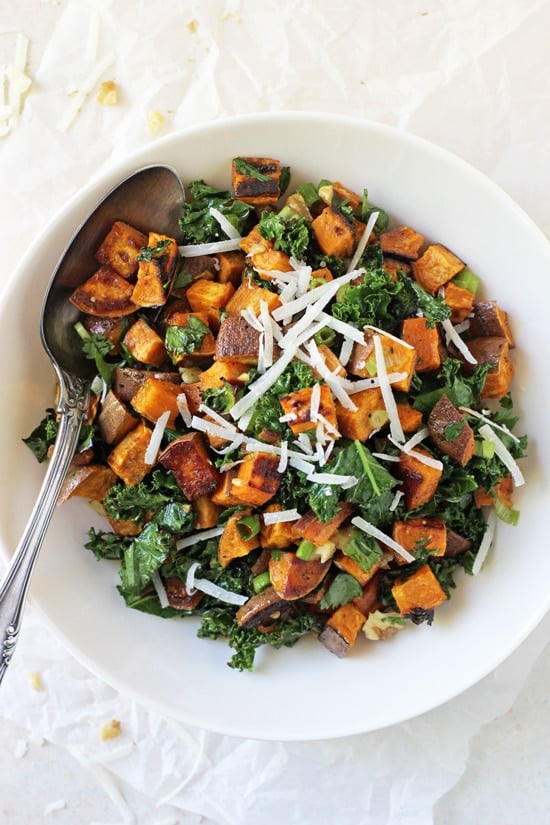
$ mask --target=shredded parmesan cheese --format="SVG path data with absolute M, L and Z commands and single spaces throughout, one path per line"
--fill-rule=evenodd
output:
M 479 432 L 485 439 L 493 444 L 497 455 L 509 471 L 516 486 L 522 486 L 525 482 L 524 477 L 517 463 L 502 441 L 489 424 L 484 424 L 479 427 Z
M 209 211 L 218 223 L 229 239 L 242 241 L 242 237 L 239 232 L 221 211 L 214 207 L 210 207 Z
M 377 373 L 380 381 L 380 388 L 385 408 L 389 418 L 390 426 L 390 431 L 393 437 L 397 442 L 402 443 L 405 439 L 403 429 L 400 421 L 396 404 L 388 377 L 381 341 L 379 335 L 375 334 L 373 340 L 376 362 Z
M 176 547 L 179 550 L 193 545 L 199 542 L 205 541 L 211 538 L 217 537 L 223 533 L 223 527 L 216 527 L 190 535 L 178 540 Z
M 472 574 L 477 575 L 480 571 L 485 561 L 493 542 L 496 530 L 497 516 L 493 508 L 488 512 L 487 525 L 476 556 L 472 566 Z
M 148 445 L 145 452 L 144 459 L 145 464 L 152 465 L 156 463 L 158 453 L 161 443 L 170 415 L 170 411 L 167 410 L 160 415 L 152 431 Z
M 460 336 L 451 322 L 449 318 L 442 321 L 442 327 L 446 336 L 447 343 L 452 342 L 459 351 L 468 362 L 474 365 L 478 363 L 477 360 L 470 351 L 466 344 Z
M 183 245 L 179 247 L 179 252 L 182 257 L 197 257 L 203 255 L 213 255 L 218 253 L 236 250 L 240 248 L 240 239 L 229 239 L 220 241 L 205 243 Z
M 352 519 L 352 523 L 361 530 L 367 534 L 373 537 L 378 541 L 392 549 L 407 562 L 411 562 L 415 560 L 414 556 L 411 554 L 390 536 L 384 533 L 361 517 L 358 516 Z
M 366 247 L 373 229 L 379 216 L 379 212 L 373 212 L 369 217 L 367 224 L 355 251 L 349 266 L 348 272 L 355 270 Z
M 199 562 L 194 562 L 190 567 L 186 579 L 186 590 L 189 595 L 193 595 L 198 590 L 219 600 L 229 604 L 242 605 L 248 601 L 248 596 L 242 595 L 225 589 L 206 579 L 198 578 L 195 575 L 200 566 Z
M 264 512 L 263 517 L 264 524 L 269 525 L 279 523 L 294 521 L 298 520 L 301 517 L 299 512 L 295 509 L 287 509 L 287 510 Z

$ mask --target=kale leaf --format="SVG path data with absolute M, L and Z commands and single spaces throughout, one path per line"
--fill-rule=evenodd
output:
M 180 224 L 185 236 L 186 244 L 197 244 L 225 240 L 227 236 L 216 219 L 210 212 L 210 208 L 214 207 L 224 215 L 240 234 L 244 234 L 248 225 L 250 216 L 254 213 L 253 207 L 245 202 L 234 199 L 230 191 L 216 188 L 209 186 L 204 181 L 200 180 L 190 183 L 188 188 L 192 199 L 184 204 L 180 220 Z
M 355 476 L 358 480 L 357 484 L 343 491 L 340 486 L 317 483 L 312 484 L 308 497 L 308 504 L 322 522 L 326 522 L 335 516 L 341 499 L 358 505 L 366 519 L 375 523 L 385 523 L 392 514 L 388 509 L 393 499 L 392 489 L 398 481 L 377 461 L 367 447 L 359 441 L 354 441 L 337 450 L 333 458 L 326 466 L 326 471 L 339 475 Z
M 209 332 L 209 327 L 194 315 L 190 315 L 187 325 L 183 326 L 173 325 L 168 325 L 165 334 L 165 347 L 172 360 L 177 361 L 181 356 L 190 354 L 200 348 L 205 337 Z
M 261 216 L 258 229 L 261 235 L 266 239 L 273 240 L 275 249 L 282 251 L 298 260 L 304 259 L 311 240 L 311 223 L 307 220 L 288 209 L 288 214 L 283 211 L 278 213 L 265 210 Z
M 334 578 L 320 603 L 321 609 L 333 609 L 349 602 L 353 599 L 362 595 L 362 590 L 361 586 L 355 577 L 346 573 L 339 573 Z

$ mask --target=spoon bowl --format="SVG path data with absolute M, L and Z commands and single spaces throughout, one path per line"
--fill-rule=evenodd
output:
M 40 324 L 41 341 L 56 373 L 59 387 L 57 409 L 59 423 L 57 436 L 44 480 L 26 528 L 0 588 L 0 683 L 8 667 L 17 641 L 32 573 L 60 491 L 76 449 L 82 423 L 87 417 L 90 401 L 90 384 L 95 374 L 94 363 L 84 356 L 74 326 L 80 314 L 67 298 L 99 267 L 94 254 L 115 220 L 122 220 L 146 234 L 151 230 L 168 235 L 181 242 L 181 232 L 178 221 L 184 197 L 183 186 L 175 170 L 168 166 L 155 164 L 142 168 L 125 178 L 106 195 L 76 231 L 53 273 L 42 308 Z

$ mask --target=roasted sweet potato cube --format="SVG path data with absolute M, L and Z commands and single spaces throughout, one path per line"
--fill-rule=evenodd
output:
M 343 437 L 364 442 L 388 422 L 388 417 L 383 399 L 381 390 L 377 388 L 370 388 L 353 394 L 352 399 L 357 408 L 353 411 L 336 400 L 336 411 L 339 431 Z
M 206 390 L 219 388 L 229 384 L 240 386 L 246 382 L 248 375 L 246 372 L 246 365 L 239 361 L 227 360 L 222 361 L 215 361 L 212 366 L 202 372 L 199 378 L 199 384 L 201 392 L 205 392 Z
M 239 523 L 242 518 L 252 513 L 245 510 L 233 514 L 227 521 L 220 539 L 218 549 L 218 560 L 222 567 L 226 567 L 232 560 L 246 556 L 259 546 L 259 536 L 256 535 L 250 538 L 244 538 L 239 529 Z
M 143 319 L 139 318 L 127 331 L 124 337 L 123 342 L 126 347 L 132 355 L 134 359 L 142 363 L 158 367 L 165 361 L 167 356 L 165 347 L 162 339 L 154 329 Z
M 405 377 L 393 383 L 392 388 L 408 392 L 416 366 L 417 359 L 416 350 L 411 345 L 392 336 L 379 335 L 385 366 L 388 373 L 404 373 Z M 365 331 L 365 344 L 355 343 L 348 366 L 348 371 L 353 374 L 364 378 L 377 376 L 377 367 L 373 333 Z
M 114 533 L 123 536 L 137 536 L 144 529 L 142 524 L 131 519 L 115 519 L 110 517 L 106 517 Z
M 184 294 L 190 282 L 201 279 L 210 280 L 216 280 L 218 276 L 218 262 L 217 257 L 209 255 L 201 255 L 190 257 L 182 257 L 178 270 L 178 282 L 181 278 L 186 281 L 185 286 L 178 287 L 174 286 L 171 295 L 179 298 Z
M 427 464 L 415 455 L 401 452 L 399 457 L 399 461 L 396 465 L 396 473 L 401 480 L 404 496 L 405 506 L 410 510 L 415 509 L 430 501 L 435 493 L 442 474 L 442 468 L 437 465 Z M 424 449 L 417 446 L 413 452 L 422 454 L 433 461 L 433 457 Z
M 241 316 L 241 310 L 248 308 L 257 316 L 260 314 L 262 301 L 265 302 L 270 313 L 282 304 L 277 293 L 263 287 L 254 285 L 249 278 L 245 278 L 228 302 L 225 308 L 228 315 Z
M 216 361 L 237 361 L 244 365 L 250 365 L 257 364 L 259 353 L 260 332 L 250 325 L 243 316 L 228 316 L 222 322 L 216 339 L 215 354 Z
M 114 355 L 120 353 L 120 348 L 121 340 L 128 327 L 128 323 L 132 321 L 131 316 L 127 316 L 111 318 L 87 315 L 83 319 L 83 323 L 86 329 L 92 334 L 99 334 L 104 336 L 113 346 L 109 353 Z
M 91 315 L 109 318 L 117 318 L 132 314 L 138 308 L 132 299 L 133 287 L 125 278 L 112 269 L 106 266 L 102 266 L 88 279 L 80 286 L 75 289 L 69 299 L 81 312 Z
M 437 370 L 441 365 L 441 342 L 438 327 L 434 325 L 430 327 L 424 317 L 413 317 L 403 320 L 401 338 L 415 348 L 417 356 L 415 370 L 420 373 Z
M 474 454 L 474 434 L 472 429 L 461 412 L 451 402 L 446 395 L 442 395 L 430 412 L 427 422 L 430 437 L 435 446 L 442 452 L 458 462 L 461 466 L 465 466 Z
M 173 428 L 179 412 L 177 398 L 181 391 L 181 386 L 152 377 L 145 379 L 132 399 L 131 404 L 134 410 L 149 421 L 155 423 L 164 412 L 169 411 L 170 413 L 167 423 L 167 428 Z
M 206 314 L 209 326 L 215 331 L 219 328 L 220 320 L 220 309 L 225 308 L 235 291 L 234 287 L 230 282 L 222 283 L 216 281 L 198 280 L 190 285 L 186 292 L 186 298 L 193 312 Z
M 448 305 L 451 310 L 451 320 L 453 324 L 458 324 L 465 320 L 472 312 L 475 298 L 475 294 L 465 287 L 450 280 L 445 286 L 444 291 L 444 302 Z
M 402 428 L 405 433 L 414 433 L 421 428 L 423 419 L 422 413 L 414 408 L 409 402 L 398 402 L 396 404 L 398 415 Z
M 511 508 L 513 504 L 513 495 L 514 487 L 512 477 L 508 475 L 501 479 L 495 484 L 492 492 L 487 491 L 485 488 L 478 488 L 474 494 L 474 499 L 476 506 L 480 507 L 487 506 L 493 506 L 495 502 L 495 497 L 501 500 L 507 507 Z
M 57 503 L 63 503 L 73 496 L 82 497 L 91 501 L 102 501 L 106 494 L 116 481 L 116 475 L 110 468 L 97 464 L 89 464 L 84 466 L 74 466 L 69 470 L 62 487 Z
M 425 550 L 436 556 L 445 555 L 447 543 L 447 529 L 443 520 L 436 517 L 423 517 L 395 521 L 392 528 L 392 537 L 406 550 L 414 554 L 420 550 Z M 400 564 L 400 559 L 396 557 L 396 561 Z
M 330 652 L 341 658 L 347 654 L 349 650 L 355 643 L 366 620 L 366 616 L 352 601 L 336 609 L 327 622 L 319 637 L 320 640 Z
M 424 236 L 407 226 L 402 226 L 390 229 L 380 234 L 380 242 L 381 248 L 384 254 L 392 255 L 409 260 L 417 260 L 424 242 Z
M 181 382 L 181 376 L 179 372 L 150 371 L 145 369 L 140 369 L 132 367 L 116 367 L 115 369 L 112 387 L 115 394 L 123 403 L 129 403 L 136 393 L 141 385 L 147 378 L 154 377 L 164 381 L 168 381 L 179 385 Z
M 260 538 L 262 548 L 277 549 L 287 548 L 295 542 L 292 526 L 292 522 L 277 522 L 268 524 L 262 523 Z M 269 504 L 264 511 L 265 513 L 278 512 L 282 509 L 281 504 Z
M 333 563 L 338 569 L 351 575 L 357 580 L 362 587 L 372 578 L 379 568 L 379 566 L 376 562 L 371 569 L 366 571 L 356 562 L 349 556 L 342 552 L 338 551 L 332 558 Z
M 272 585 L 276 593 L 286 600 L 293 601 L 303 598 L 313 591 L 322 581 L 328 572 L 332 561 L 322 562 L 318 559 L 306 560 L 301 559 L 292 551 L 282 551 L 276 554 L 272 554 L 269 560 L 269 572 Z
M 338 529 L 354 511 L 354 505 L 348 502 L 343 502 L 338 505 L 338 510 L 335 516 L 328 521 L 324 522 L 317 518 L 314 513 L 310 511 L 302 516 L 299 520 L 292 522 L 292 529 L 296 541 L 303 539 L 313 542 L 316 546 L 321 546 L 330 540 L 333 535 Z
M 236 289 L 241 282 L 245 264 L 245 256 L 243 251 L 239 250 L 234 250 L 218 254 L 218 265 L 217 280 L 221 283 L 231 283 Z
M 281 477 L 278 471 L 279 458 L 275 454 L 256 452 L 246 456 L 244 460 L 238 466 L 237 473 L 232 482 L 231 493 L 243 503 L 259 506 L 264 504 L 275 495 L 280 485 Z
M 255 224 L 252 228 L 240 241 L 240 248 L 247 256 L 273 248 L 273 241 L 263 236 L 260 231 L 259 224 Z
M 338 357 L 326 344 L 318 345 L 318 350 L 327 368 L 336 375 L 340 377 L 346 377 L 347 371 L 338 358 Z M 316 376 L 321 377 L 314 366 L 313 371 Z
M 379 609 L 380 605 L 379 592 L 379 587 L 381 571 L 377 570 L 375 573 L 363 587 L 363 592 L 361 596 L 355 597 L 352 601 L 361 611 L 366 616 L 373 611 Z
M 191 415 L 197 415 L 202 401 L 201 391 L 199 382 L 195 382 L 191 383 L 183 384 L 180 387 L 180 392 L 184 395 L 187 402 L 187 406 Z
M 146 476 L 151 469 L 151 465 L 145 462 L 145 454 L 150 441 L 152 431 L 144 422 L 140 422 L 137 426 L 126 435 L 114 448 L 108 456 L 107 461 L 110 467 L 127 486 L 135 486 Z
M 391 592 L 401 614 L 406 615 L 416 609 L 425 610 L 431 610 L 443 603 L 447 598 L 446 594 L 434 573 L 428 565 L 423 565 L 411 576 L 404 580 L 398 580 L 393 586 Z
M 412 271 L 410 264 L 406 261 L 390 257 L 385 255 L 383 262 L 383 267 L 392 282 L 396 282 L 399 272 L 402 272 L 407 275 L 411 275 Z
M 488 336 L 479 338 L 472 338 L 467 341 L 468 348 L 479 364 L 489 363 L 490 367 L 481 394 L 481 398 L 488 398 L 499 399 L 505 396 L 509 391 L 511 382 L 514 375 L 514 365 L 509 351 L 510 347 L 506 338 Z M 471 365 L 465 364 L 464 369 L 470 371 Z
M 444 246 L 440 244 L 433 244 L 428 247 L 422 256 L 411 263 L 414 276 L 418 283 L 431 294 L 435 294 L 439 288 L 464 269 L 465 264 L 460 259 Z
M 224 472 L 220 472 L 218 480 L 215 488 L 211 495 L 211 499 L 213 503 L 223 508 L 233 507 L 241 504 L 241 500 L 231 493 L 233 481 L 238 473 L 235 467 Z
M 210 329 L 208 313 L 202 312 L 195 312 L 173 311 L 166 316 L 165 346 L 172 362 L 177 365 L 206 364 L 214 355 L 216 347 L 216 341 Z M 187 338 L 187 346 L 181 347 L 181 336 L 185 337 L 197 329 L 197 338 Z M 169 330 L 170 327 L 178 327 L 182 330 Z M 169 338 L 175 332 L 175 342 Z
M 193 500 L 192 507 L 195 517 L 194 526 L 197 530 L 213 528 L 217 525 L 218 518 L 222 509 L 212 501 L 211 495 L 202 495 Z
M 338 425 L 335 403 L 329 385 L 319 383 L 317 391 L 312 387 L 308 387 L 297 390 L 281 398 L 280 403 L 285 415 L 293 416 L 287 423 L 294 434 L 314 430 L 317 426 L 320 415 L 323 423 L 328 421 L 327 433 L 328 437 L 337 437 Z M 312 400 L 314 392 L 318 393 L 318 400 L 317 411 L 312 416 Z
M 508 319 L 507 313 L 494 301 L 488 301 L 475 303 L 472 310 L 472 315 L 470 319 L 469 334 L 472 338 L 481 337 L 501 337 L 506 339 L 510 347 L 514 347 L 514 343 Z
M 347 205 L 351 206 L 352 209 L 359 207 L 362 201 L 362 196 L 347 187 L 339 181 L 335 181 L 333 184 L 333 192 L 340 200 L 345 201 Z
M 242 158 L 234 158 L 232 162 L 232 189 L 234 197 L 247 203 L 260 207 L 276 203 L 281 195 L 280 187 L 281 167 L 279 160 L 262 157 L 244 157 Z
M 109 266 L 125 278 L 129 278 L 137 271 L 138 265 L 137 257 L 142 247 L 147 246 L 147 236 L 138 230 L 123 221 L 115 221 L 96 253 L 96 258 L 100 264 Z
M 327 206 L 322 211 L 312 222 L 311 226 L 319 247 L 324 254 L 341 258 L 351 256 L 355 248 L 356 240 L 354 228 L 341 212 L 331 206 Z
M 171 290 L 173 278 L 178 257 L 178 246 L 175 240 L 165 235 L 154 233 L 149 233 L 148 240 L 149 259 L 139 261 L 136 283 L 132 293 L 132 301 L 140 307 L 155 307 L 164 305 Z
M 170 443 L 161 453 L 158 460 L 167 469 L 171 470 L 180 488 L 189 501 L 193 501 L 201 496 L 211 494 L 215 489 L 220 475 L 211 462 L 201 434 L 196 431 L 179 437 Z
M 289 255 L 279 250 L 275 249 L 274 241 L 263 236 L 259 229 L 259 225 L 256 225 L 240 243 L 241 248 L 247 255 L 247 262 L 255 268 L 263 278 L 270 278 L 266 273 L 273 271 L 289 272 L 293 270 Z
M 102 404 L 97 420 L 102 439 L 109 445 L 113 445 L 117 443 L 131 430 L 135 427 L 138 422 L 136 418 L 123 402 L 119 400 L 113 391 L 109 390 Z

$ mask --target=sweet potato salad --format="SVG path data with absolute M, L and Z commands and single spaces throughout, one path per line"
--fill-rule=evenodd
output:
M 516 435 L 511 395 L 513 338 L 505 306 L 483 293 L 477 274 L 440 238 L 428 239 L 412 226 L 399 224 L 369 200 L 368 190 L 354 191 L 344 182 L 326 179 L 293 186 L 291 170 L 272 158 L 238 157 L 228 164 L 226 189 L 198 180 L 189 182 L 180 220 L 183 240 L 116 220 L 96 252 L 97 268 L 68 298 L 79 311 L 74 341 L 97 366 L 91 410 L 59 502 L 82 496 L 104 517 L 104 526 L 91 528 L 84 546 L 99 558 L 119 565 L 119 593 L 128 606 L 164 618 L 196 616 L 200 638 L 226 638 L 232 650 L 229 666 L 252 671 L 257 648 L 290 646 L 306 635 L 313 636 L 335 656 L 368 655 L 369 642 L 388 639 L 401 629 L 434 620 L 434 613 L 450 599 L 458 570 L 477 574 L 492 544 L 497 520 L 515 524 L 514 489 L 525 482 L 518 462 L 526 453 L 527 437 Z M 25 441 L 40 461 L 47 460 L 58 426 L 53 407 Z

